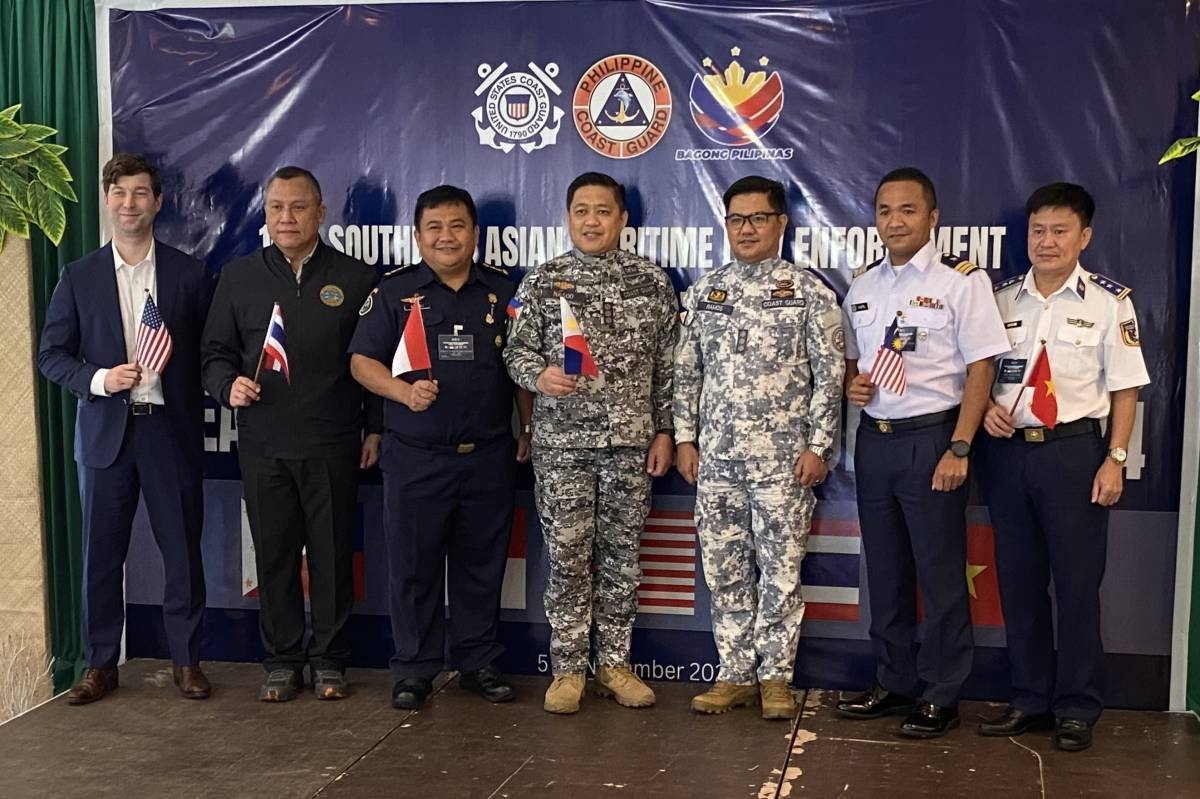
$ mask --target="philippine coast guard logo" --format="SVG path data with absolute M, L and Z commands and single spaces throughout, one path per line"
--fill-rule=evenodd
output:
M 737 59 L 741 53 L 740 47 L 734 47 L 729 51 L 734 58 L 723 72 L 719 71 L 711 58 L 705 57 L 702 62 L 704 70 L 693 77 L 689 94 L 690 108 L 693 120 L 701 132 L 709 139 L 719 144 L 738 147 L 756 143 L 772 129 L 780 117 L 784 102 L 784 93 L 782 81 L 777 71 L 756 70 L 748 73 Z M 766 67 L 770 60 L 764 56 L 757 61 L 759 66 Z
M 518 146 L 528 153 L 556 143 L 561 121 L 565 111 L 552 105 L 551 93 L 559 97 L 562 92 L 554 80 L 560 71 L 556 63 L 547 63 L 543 69 L 531 61 L 528 65 L 530 72 L 508 72 L 507 61 L 495 67 L 483 62 L 478 66 L 477 73 L 481 81 L 475 91 L 477 97 L 484 96 L 483 104 L 471 111 L 480 144 L 508 153 Z
M 663 138 L 671 118 L 672 103 L 670 91 L 665 75 L 651 62 L 639 56 L 628 54 L 619 54 L 606 57 L 592 65 L 581 78 L 574 92 L 572 110 L 576 127 L 583 140 L 596 152 L 607 157 L 619 159 L 633 158 L 649 150 Z

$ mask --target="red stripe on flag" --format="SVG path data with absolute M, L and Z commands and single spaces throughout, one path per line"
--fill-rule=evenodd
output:
M 648 517 L 653 518 L 693 519 L 694 514 L 689 511 L 673 511 L 654 508 L 650 512 Z
M 643 598 L 639 597 L 638 601 L 639 605 L 648 606 L 676 607 L 687 608 L 694 607 L 694 600 L 671 599 L 661 598 Z
M 694 567 L 690 567 L 686 569 L 680 569 L 642 568 L 643 578 L 655 577 L 664 578 L 673 578 L 686 577 L 694 580 Z
M 640 591 L 651 591 L 675 593 L 694 593 L 694 584 L 690 585 L 662 584 L 651 582 L 643 582 L 638 589 Z
M 642 546 L 651 546 L 657 548 L 672 548 L 694 550 L 695 546 L 694 541 L 683 541 L 652 539 L 642 539 Z
M 826 518 L 813 518 L 812 523 L 812 534 L 817 535 L 852 537 L 861 537 L 860 527 L 856 521 Z
M 512 530 L 508 550 L 507 557 L 524 559 L 527 555 L 527 510 L 522 507 L 515 507 L 513 515 Z
M 805 602 L 805 618 L 810 620 L 851 622 L 859 620 L 859 605 L 850 604 Z
M 656 533 L 687 533 L 694 534 L 695 530 L 695 526 L 674 526 L 647 524 L 643 527 L 645 532 Z
M 638 560 L 645 561 L 668 563 L 684 563 L 695 564 L 695 555 L 689 555 L 651 554 L 641 554 Z

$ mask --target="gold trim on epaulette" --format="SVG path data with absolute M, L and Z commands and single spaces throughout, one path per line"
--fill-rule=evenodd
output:
M 382 275 L 384 279 L 411 269 L 417 265 L 415 264 L 406 264 L 408 265 L 403 265 L 387 272 Z
M 981 268 L 972 262 L 964 260 L 952 267 L 954 271 L 964 275 L 969 275 Z

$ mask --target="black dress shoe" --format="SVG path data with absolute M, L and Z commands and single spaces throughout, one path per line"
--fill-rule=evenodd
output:
M 1058 719 L 1054 734 L 1054 742 L 1057 748 L 1066 751 L 1081 751 L 1089 748 L 1092 743 L 1092 730 L 1090 725 L 1083 721 L 1071 719 Z
M 417 709 L 428 697 L 432 691 L 432 684 L 430 680 L 406 678 L 398 681 L 394 684 L 392 691 L 392 707 L 398 709 Z
M 983 719 L 978 728 L 978 733 L 983 736 L 992 737 L 1004 737 L 1020 735 L 1028 730 L 1047 730 L 1054 727 L 1054 719 L 1051 713 L 1027 714 L 1010 706 L 1004 713 L 999 716 L 989 719 Z
M 959 725 L 960 719 L 957 707 L 940 707 L 927 702 L 920 702 L 915 710 L 906 717 L 899 727 L 898 732 L 902 736 L 922 739 L 940 737 Z
M 872 719 L 890 715 L 900 715 L 910 713 L 916 704 L 910 697 L 890 692 L 878 684 L 874 684 L 867 691 L 847 699 L 839 699 L 836 706 L 838 713 L 846 717 L 856 719 Z
M 487 665 L 475 671 L 463 672 L 460 678 L 460 686 L 464 689 L 479 694 L 489 701 L 495 703 L 499 703 L 511 701 L 515 695 L 512 687 L 493 666 Z

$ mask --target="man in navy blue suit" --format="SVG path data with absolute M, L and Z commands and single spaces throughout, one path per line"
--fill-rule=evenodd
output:
M 214 279 L 203 263 L 153 238 L 153 222 L 162 205 L 159 171 L 141 156 L 119 153 L 103 169 L 104 200 L 113 230 L 113 241 L 65 267 L 49 305 L 38 357 L 41 373 L 79 398 L 76 460 L 82 473 L 84 558 L 81 628 L 87 669 L 68 695 L 69 704 L 86 704 L 100 699 L 118 686 L 118 662 L 124 618 L 123 567 L 140 494 L 144 501 L 164 566 L 163 614 L 175 682 L 184 698 L 207 699 L 212 689 L 199 664 L 205 585 L 201 560 L 203 418 L 199 339 L 213 293 Z M 139 328 L 145 313 L 149 332 L 161 321 L 171 342 L 160 334 L 155 347 L 138 347 Z

